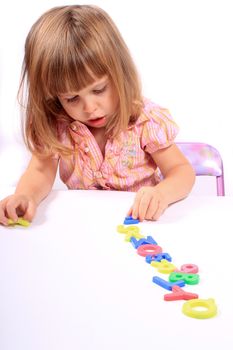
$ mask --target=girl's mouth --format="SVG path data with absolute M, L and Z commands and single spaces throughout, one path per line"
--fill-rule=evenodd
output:
M 105 125 L 106 121 L 106 117 L 104 116 L 105 117 L 95 118 L 97 119 L 92 119 L 88 120 L 88 125 L 93 126 L 101 126 Z

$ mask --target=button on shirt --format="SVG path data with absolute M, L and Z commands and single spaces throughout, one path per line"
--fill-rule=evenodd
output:
M 105 155 L 104 157 L 94 137 L 87 126 L 77 121 L 75 121 L 68 125 L 62 122 L 59 126 L 59 139 L 65 145 L 74 149 L 74 153 L 70 156 L 66 157 L 60 157 L 59 167 L 61 180 L 66 184 L 69 189 L 98 189 L 132 191 L 136 191 L 143 186 L 152 186 L 157 184 L 160 180 L 160 172 L 150 155 L 160 149 L 165 148 L 172 144 L 178 132 L 178 126 L 173 120 L 168 110 L 164 109 L 148 100 L 144 100 L 144 107 L 142 112 L 137 121 L 126 130 L 113 139 L 108 139 L 105 148 Z

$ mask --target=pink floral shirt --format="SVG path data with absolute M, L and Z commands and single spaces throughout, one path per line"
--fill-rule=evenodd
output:
M 165 148 L 172 144 L 178 132 L 178 128 L 167 110 L 145 99 L 143 111 L 134 125 L 128 127 L 126 131 L 120 133 L 116 138 L 107 140 L 105 148 L 105 154 L 104 157 L 94 137 L 85 125 L 77 121 L 75 121 L 68 125 L 64 125 L 60 127 L 59 137 L 63 144 L 73 147 L 74 151 L 74 155 L 67 157 L 60 157 L 59 168 L 61 180 L 66 184 L 69 189 L 97 189 L 131 191 L 136 191 L 143 186 L 152 186 L 157 184 L 160 180 L 160 172 L 150 155 L 160 149 Z

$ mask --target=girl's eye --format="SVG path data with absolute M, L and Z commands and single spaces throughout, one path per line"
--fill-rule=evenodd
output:
M 67 102 L 70 103 L 78 101 L 79 97 L 78 95 L 75 96 L 67 99 Z
M 106 89 L 107 86 L 102 87 L 104 88 L 98 89 L 93 90 L 94 94 L 99 94 L 103 93 Z

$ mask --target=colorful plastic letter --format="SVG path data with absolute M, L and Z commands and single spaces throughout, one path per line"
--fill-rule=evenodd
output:
M 132 216 L 127 216 L 124 221 L 125 226 L 126 225 L 129 225 L 136 224 L 140 222 L 138 219 L 133 219 Z
M 143 239 L 138 240 L 133 237 L 132 236 L 130 240 L 135 249 L 136 249 L 140 246 L 144 244 L 153 244 L 157 245 L 157 242 L 152 238 L 154 237 L 148 236 L 145 238 L 141 238 Z
M 172 282 L 174 282 L 178 280 L 184 280 L 186 284 L 192 285 L 200 283 L 199 282 L 199 275 L 197 274 L 188 274 L 180 272 L 172 272 L 169 277 L 169 281 Z
M 148 255 L 154 255 L 158 254 L 162 252 L 162 248 L 160 246 L 152 244 L 145 244 L 147 245 L 142 245 L 137 248 L 137 252 L 139 255 L 144 257 Z
M 159 270 L 157 271 L 164 274 L 168 274 L 170 273 L 176 269 L 175 265 L 174 265 L 166 260 L 167 259 L 162 259 L 160 262 L 156 261 L 152 261 L 151 264 L 151 266 L 155 267 Z M 182 279 L 181 277 L 180 280 Z M 175 281 L 170 281 L 173 282 Z
M 160 253 L 156 255 L 150 255 L 146 256 L 146 262 L 150 264 L 153 261 L 161 262 L 162 259 L 165 259 L 170 262 L 172 261 L 172 257 L 167 253 Z
M 123 225 L 118 225 L 117 228 L 117 232 L 120 233 L 126 234 L 127 232 L 128 227 L 126 227 Z
M 30 222 L 26 220 L 21 217 L 20 216 L 16 222 L 15 223 L 12 219 L 8 219 L 8 224 L 13 226 L 16 225 L 20 225 L 26 227 L 28 227 L 30 224 Z
M 204 319 L 214 317 L 217 313 L 217 307 L 214 300 L 214 299 L 209 298 L 211 299 L 196 299 L 190 300 L 184 303 L 182 308 L 182 312 L 187 316 L 200 319 Z M 200 310 L 197 308 L 205 308 L 205 310 Z
M 175 287 L 175 285 L 181 287 L 185 286 L 185 282 L 183 280 L 174 282 L 175 283 L 172 283 L 161 278 L 157 276 L 154 276 L 152 280 L 153 282 L 154 283 L 162 287 L 163 288 L 164 288 L 171 291 L 174 285 Z
M 197 273 L 199 270 L 197 265 L 193 264 L 183 264 L 180 269 L 181 270 L 176 270 L 176 272 L 192 273 L 193 274 Z
M 183 289 L 176 285 L 172 287 L 172 293 L 166 294 L 164 296 L 164 300 L 167 301 L 184 300 L 189 300 L 198 298 L 198 294 L 187 292 L 183 290 Z
M 122 233 L 126 235 L 125 237 L 125 241 L 130 242 L 131 237 L 140 238 L 144 238 L 144 236 L 140 234 L 140 230 L 139 227 L 135 226 L 129 226 L 125 227 L 124 225 L 118 225 L 117 228 L 118 233 Z

